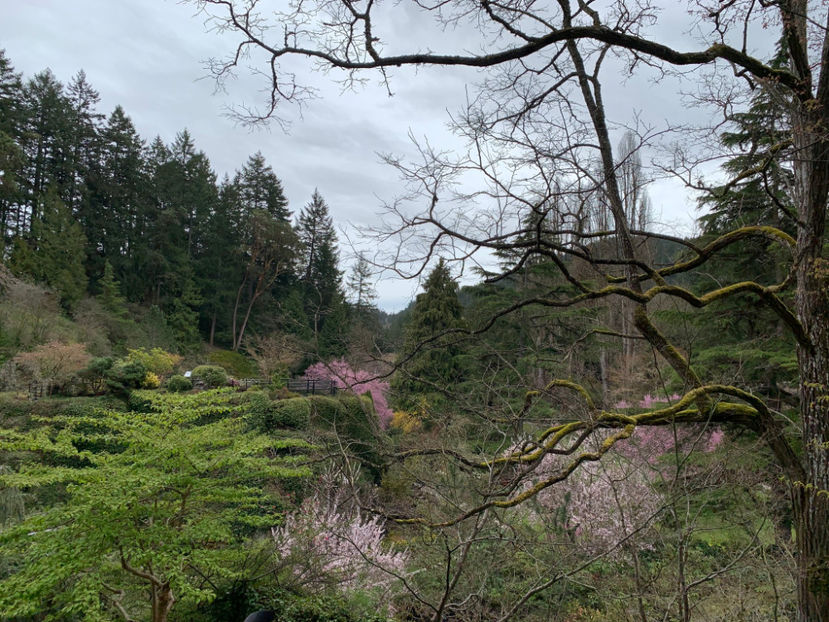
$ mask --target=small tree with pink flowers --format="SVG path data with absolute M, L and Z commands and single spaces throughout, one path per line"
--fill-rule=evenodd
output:
M 407 573 L 406 568 L 410 554 L 404 550 L 396 550 L 385 542 L 386 531 L 384 521 L 378 516 L 365 515 L 343 492 L 348 487 L 346 481 L 328 481 L 313 495 L 307 498 L 297 510 L 288 514 L 281 526 L 272 528 L 272 534 L 278 554 L 298 585 L 316 591 L 331 588 L 349 595 L 358 592 L 371 594 L 379 607 L 385 607 L 388 614 L 391 597 L 400 591 Z
M 376 375 L 361 369 L 354 370 L 350 364 L 343 359 L 338 359 L 327 363 L 318 363 L 306 369 L 303 378 L 307 379 L 330 380 L 337 388 L 348 390 L 358 395 L 369 394 L 372 399 L 375 411 L 383 429 L 387 429 L 393 414 L 388 404 L 387 396 L 390 383 L 379 380 Z

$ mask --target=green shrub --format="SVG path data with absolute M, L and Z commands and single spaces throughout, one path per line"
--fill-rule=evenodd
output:
M 129 394 L 128 405 L 130 412 L 146 413 L 157 412 L 155 405 L 146 391 L 135 391 Z
M 208 360 L 213 364 L 221 367 L 234 377 L 243 378 L 248 378 L 258 376 L 258 370 L 255 363 L 240 353 L 228 350 L 213 350 L 208 355 Z
M 136 361 L 142 363 L 148 371 L 159 376 L 165 376 L 171 373 L 181 360 L 182 356 L 167 352 L 160 348 L 156 347 L 149 350 L 144 348 L 130 349 L 127 358 L 128 361 Z
M 215 388 L 227 385 L 228 381 L 228 376 L 224 368 L 214 365 L 199 365 L 192 372 L 192 377 L 194 381 L 200 381 L 204 383 L 207 388 Z
M 266 432 L 287 428 L 296 429 L 308 429 L 311 411 L 310 401 L 306 398 L 299 398 L 271 401 L 266 393 L 259 391 L 248 392 L 248 413 L 251 423 L 257 428 Z
M 140 388 L 147 374 L 147 370 L 143 363 L 131 359 L 117 361 L 105 374 L 107 384 L 112 391 L 118 394 L 125 394 L 134 389 Z
M 380 448 L 383 436 L 379 428 L 377 417 L 374 412 L 372 400 L 368 394 L 361 396 L 340 394 L 336 397 L 320 396 L 310 396 L 306 399 L 309 403 L 311 414 L 310 422 L 314 427 L 337 435 L 348 440 L 350 448 L 360 460 L 368 473 L 379 483 L 382 475 L 383 465 Z
M 192 381 L 184 376 L 176 374 L 172 376 L 167 380 L 166 385 L 167 390 L 171 392 L 183 392 L 190 391 L 193 387 Z
M 5 424 L 9 424 L 15 419 L 28 419 L 32 416 L 43 417 L 49 417 L 61 415 L 72 416 L 89 416 L 102 409 L 117 410 L 124 410 L 123 402 L 111 396 L 85 397 L 66 398 L 62 397 L 51 397 L 38 400 L 33 402 L 18 394 L 12 393 L 0 393 L 0 419 Z
M 106 385 L 105 378 L 107 371 L 111 369 L 114 362 L 111 357 L 97 357 L 92 359 L 84 370 L 80 372 L 79 376 L 84 383 L 88 392 L 93 393 L 99 393 L 103 391 Z

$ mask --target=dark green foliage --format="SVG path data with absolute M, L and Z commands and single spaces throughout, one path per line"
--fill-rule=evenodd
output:
M 343 292 L 342 273 L 339 269 L 339 251 L 337 247 L 337 238 L 327 203 L 316 189 L 311 200 L 301 211 L 296 229 L 303 247 L 303 256 L 300 278 L 304 291 L 304 304 L 308 325 L 317 341 L 318 355 L 323 358 L 337 356 L 343 353 L 342 341 L 339 337 L 346 334 L 348 318 L 344 308 L 345 300 Z
M 105 372 L 106 383 L 110 390 L 119 395 L 125 395 L 134 389 L 140 388 L 143 381 L 147 374 L 147 370 L 144 364 L 139 361 L 133 360 L 120 360 Z
M 228 381 L 228 376 L 224 368 L 216 365 L 201 365 L 192 370 L 192 377 L 194 382 L 202 382 L 207 388 L 214 388 L 227 385 Z
M 112 266 L 110 262 L 106 260 L 103 275 L 98 284 L 100 289 L 100 293 L 98 299 L 105 310 L 119 318 L 125 316 L 127 312 L 124 298 L 121 294 L 120 286 L 115 278 Z
M 394 378 L 393 388 L 400 393 L 403 401 L 408 401 L 406 396 L 420 393 L 439 394 L 439 390 L 452 386 L 463 379 L 463 370 L 459 357 L 462 351 L 459 334 L 445 334 L 462 326 L 462 308 L 458 298 L 458 286 L 451 276 L 448 265 L 441 259 L 429 275 L 424 285 L 424 291 L 418 295 L 405 332 L 405 338 L 400 357 L 401 369 Z
M 333 594 L 309 594 L 278 589 L 258 587 L 252 584 L 235 584 L 210 604 L 202 607 L 197 611 L 181 611 L 170 619 L 174 622 L 242 622 L 251 612 L 263 610 L 274 611 L 278 622 L 387 622 L 387 617 L 366 612 L 364 607 L 355 607 L 355 603 Z
M 384 466 L 384 461 L 381 456 L 381 448 L 384 441 L 384 436 L 379 428 L 378 419 L 374 411 L 373 403 L 369 394 L 359 396 L 340 393 L 337 397 L 319 396 L 315 395 L 304 398 L 310 406 L 311 427 L 334 435 L 337 443 L 345 440 L 350 452 L 359 459 L 370 476 L 379 484 Z
M 356 612 L 353 604 L 343 599 L 334 596 L 318 595 L 294 596 L 286 595 L 280 598 L 276 598 L 268 603 L 277 614 L 277 619 L 283 622 L 385 622 L 386 618 L 378 614 L 374 615 Z
M 89 391 L 93 393 L 98 393 L 102 391 L 106 385 L 106 374 L 113 366 L 114 362 L 111 357 L 96 357 L 91 360 L 87 367 L 80 375 L 81 379 L 86 383 Z
M 223 368 L 231 375 L 237 378 L 250 378 L 258 375 L 258 371 L 255 363 L 241 353 L 228 350 L 213 350 L 207 355 L 210 362 Z
M 15 274 L 50 286 L 60 295 L 61 305 L 70 310 L 85 293 L 87 281 L 83 265 L 83 256 L 86 240 L 80 227 L 74 220 L 69 210 L 58 197 L 55 189 L 51 188 L 44 196 L 37 207 L 38 217 L 33 218 L 29 235 L 25 238 L 16 238 L 9 266 Z
M 6 426 L 22 424 L 28 424 L 33 417 L 45 417 L 49 418 L 62 415 L 73 416 L 87 416 L 106 409 L 123 409 L 124 404 L 121 400 L 113 396 L 83 397 L 51 397 L 38 400 L 33 402 L 10 393 L 0 393 L 0 421 Z
M 258 391 L 248 391 L 248 416 L 253 426 L 264 432 L 273 432 L 277 430 L 286 428 L 303 430 L 308 428 L 311 414 L 311 404 L 307 398 L 296 398 L 276 400 L 271 400 L 267 393 Z
M 185 392 L 189 391 L 194 387 L 190 379 L 178 374 L 173 374 L 167 381 L 165 385 L 166 389 L 171 392 Z

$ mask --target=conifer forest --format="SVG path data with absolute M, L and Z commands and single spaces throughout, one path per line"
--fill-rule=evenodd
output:
M 462 81 L 463 103 L 444 105 L 444 145 L 411 118 L 407 153 L 387 153 L 369 128 L 361 134 L 372 157 L 381 159 L 398 192 L 361 209 L 382 213 L 371 228 L 350 228 L 321 165 L 319 186 L 301 202 L 288 199 L 283 166 L 260 149 L 221 173 L 186 128 L 171 138 L 141 134 L 125 104 L 107 110 L 87 73 L 23 72 L 0 40 L 0 620 L 11 622 L 829 622 L 829 7 L 826 2 L 733 0 L 441 0 L 182 0 L 226 52 L 199 69 L 232 98 L 239 79 L 256 81 L 259 102 L 234 109 L 239 132 L 283 131 L 286 110 L 313 110 L 323 82 L 336 85 L 342 101 L 373 84 L 385 93 L 377 117 L 401 95 L 443 102 L 433 76 Z M 392 311 L 388 287 L 404 281 L 418 288 L 407 307 Z M 666 225 L 661 215 L 668 202 L 687 216 L 688 227 Z M 659 120 L 648 113 L 673 101 Z

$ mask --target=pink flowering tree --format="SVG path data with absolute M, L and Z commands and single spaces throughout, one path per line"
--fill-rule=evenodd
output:
M 722 442 L 724 434 L 720 428 L 681 429 L 675 432 L 668 428 L 639 428 L 633 437 L 619 442 L 602 461 L 586 461 L 567 479 L 538 493 L 537 502 L 545 512 L 556 512 L 565 509 L 565 525 L 590 553 L 608 552 L 614 558 L 626 547 L 618 547 L 620 542 L 632 542 L 641 549 L 653 548 L 645 536 L 667 502 L 663 490 L 665 481 L 670 480 L 671 461 L 665 457 L 677 449 L 684 453 L 696 449 L 706 452 L 714 451 Z M 527 489 L 561 471 L 569 463 L 569 456 L 547 454 L 524 482 L 523 488 Z M 516 446 L 508 450 L 507 454 L 520 453 L 527 448 Z M 609 433 L 597 435 L 593 441 L 600 444 Z
M 358 395 L 362 395 L 368 393 L 371 397 L 382 428 L 387 429 L 392 417 L 392 411 L 388 404 L 387 396 L 389 389 L 389 383 L 378 380 L 376 375 L 361 369 L 355 370 L 343 359 L 339 359 L 326 363 L 318 363 L 306 369 L 303 379 L 331 380 L 337 388 L 349 390 Z
M 538 493 L 537 502 L 543 512 L 556 514 L 564 509 L 564 526 L 590 554 L 606 552 L 615 557 L 619 552 L 618 542 L 633 538 L 656 519 L 663 505 L 662 495 L 655 486 L 652 473 L 646 466 L 617 453 L 600 462 L 585 462 L 567 479 Z M 528 488 L 560 471 L 567 463 L 566 457 L 548 454 L 522 486 Z M 642 548 L 650 548 L 643 538 L 636 538 Z
M 348 595 L 356 591 L 372 594 L 380 606 L 389 607 L 392 596 L 398 593 L 407 574 L 408 552 L 394 549 L 384 543 L 385 532 L 384 523 L 379 516 L 363 516 L 356 505 L 348 501 L 340 491 L 329 486 L 305 500 L 297 510 L 287 515 L 283 524 L 271 530 L 278 553 L 299 584 L 308 589 L 334 588 Z

